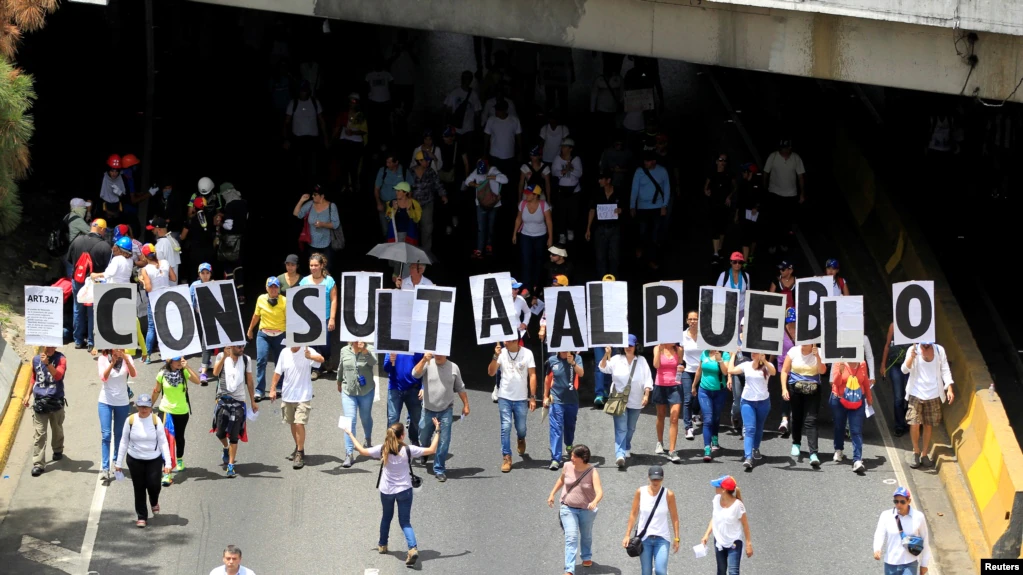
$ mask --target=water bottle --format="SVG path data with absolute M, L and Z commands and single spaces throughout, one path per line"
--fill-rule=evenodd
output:
M 995 396 L 995 385 L 992 381 L 988 389 L 989 393 L 989 399 L 994 402 Z
M 682 384 L 684 367 L 680 364 L 677 368 L 676 376 L 675 377 L 675 381 L 676 385 Z

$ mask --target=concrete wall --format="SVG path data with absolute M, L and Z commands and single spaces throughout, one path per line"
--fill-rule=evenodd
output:
M 951 29 L 946 28 L 808 12 L 706 2 L 634 0 L 417 0 L 413 7 L 409 0 L 197 0 L 209 3 L 311 15 L 327 18 L 483 36 L 663 58 L 835 80 L 957 94 L 962 90 L 969 68 L 956 53 Z M 1023 39 L 1015 36 L 983 33 L 975 48 L 979 62 L 964 90 L 969 95 L 977 87 L 981 97 L 1001 100 L 1011 93 L 1023 71 Z M 1018 20 L 1017 0 L 988 0 L 985 4 L 1009 3 L 1004 13 Z M 1013 101 L 1023 102 L 1023 91 L 1014 94 Z M 906 0 L 898 4 L 917 5 L 927 2 Z M 866 2 L 892 2 L 896 0 L 862 0 Z

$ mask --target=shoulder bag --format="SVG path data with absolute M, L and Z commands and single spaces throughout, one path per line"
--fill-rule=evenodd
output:
M 340 223 L 340 219 L 336 204 L 332 202 L 331 205 L 331 209 L 333 213 L 338 215 L 339 224 L 337 228 L 332 229 L 330 233 L 331 237 L 331 249 L 335 251 L 339 251 L 344 249 L 346 244 L 345 236 L 342 227 Z
M 658 201 L 658 196 L 663 200 L 664 196 L 664 192 L 662 187 L 656 180 L 652 175 L 650 171 L 643 165 L 642 169 L 645 174 L 650 180 L 653 184 L 655 188 L 655 192 L 654 196 L 653 201 Z
M 924 541 L 922 537 L 915 535 L 905 535 L 898 512 L 895 510 L 895 517 L 902 541 L 902 543 L 910 554 L 917 556 L 921 554 L 924 548 Z
M 641 555 L 643 550 L 643 542 L 642 540 L 657 509 L 666 488 L 662 487 L 652 507 L 642 531 L 638 531 L 635 535 L 631 537 L 626 548 L 627 554 L 631 557 L 637 557 Z
M 625 413 L 627 407 L 627 403 L 631 390 L 631 382 L 633 378 L 639 358 L 633 360 L 627 385 L 622 392 L 615 391 L 612 382 L 611 396 L 605 401 L 604 412 L 613 416 L 619 416 Z
M 566 496 L 582 482 L 582 481 L 595 467 L 591 465 L 590 469 L 583 473 L 572 485 L 567 487 L 562 496 L 560 500 L 560 504 L 564 504 L 564 500 Z M 563 523 L 559 511 L 558 517 L 559 521 L 562 531 L 564 531 Z
M 420 488 L 422 484 L 422 478 L 414 474 L 411 461 L 412 459 L 409 447 L 406 445 L 404 448 L 408 462 L 411 482 L 412 487 L 414 490 Z M 376 485 L 378 489 L 382 475 L 383 466 L 384 464 L 383 457 L 381 457 L 381 464 Z

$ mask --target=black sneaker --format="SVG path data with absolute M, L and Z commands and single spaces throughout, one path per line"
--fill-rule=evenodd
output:
M 759 449 L 754 449 L 753 452 L 753 459 L 758 460 L 762 459 L 763 457 Z
M 298 452 L 297 447 L 292 453 L 287 456 L 286 457 L 287 460 L 294 460 Z
M 427 456 L 424 456 L 420 457 L 420 463 L 421 465 L 426 466 L 428 459 L 428 457 Z
M 77 343 L 77 341 L 74 345 L 74 349 L 86 349 L 87 345 L 84 343 Z
M 39 466 L 34 466 L 31 472 L 32 477 L 37 477 L 41 475 L 44 471 L 43 467 Z
M 744 458 L 743 466 L 746 471 L 751 471 L 753 468 L 753 460 L 750 458 L 746 458 L 745 460 Z
M 59 461 L 60 460 L 64 457 L 62 452 L 54 452 L 52 455 L 52 459 L 55 461 Z
M 438 482 L 445 482 L 447 479 L 446 474 L 442 473 L 440 473 L 435 476 Z

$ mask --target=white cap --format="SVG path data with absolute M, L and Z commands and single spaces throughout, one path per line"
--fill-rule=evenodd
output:
M 79 208 L 87 207 L 91 207 L 92 203 L 91 201 L 87 201 L 80 198 L 73 198 L 70 202 L 70 206 L 72 209 Z

